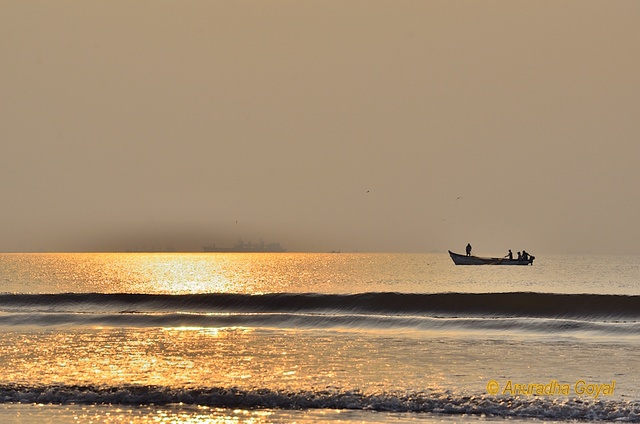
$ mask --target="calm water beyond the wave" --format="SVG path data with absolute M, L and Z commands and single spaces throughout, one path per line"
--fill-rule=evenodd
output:
M 0 423 L 82 422 L 297 423 L 326 422 L 526 422 L 607 421 L 640 422 L 640 259 L 635 257 L 579 256 L 538 257 L 533 267 L 455 266 L 446 254 L 310 254 L 131 253 L 125 254 L 0 254 Z

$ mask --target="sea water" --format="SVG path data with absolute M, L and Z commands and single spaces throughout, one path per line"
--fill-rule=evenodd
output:
M 634 257 L 578 256 L 537 257 L 534 266 L 454 266 L 446 254 L 160 253 L 105 254 L 0 254 L 0 422 L 192 422 L 279 422 L 522 422 L 605 421 L 640 422 L 640 260 Z

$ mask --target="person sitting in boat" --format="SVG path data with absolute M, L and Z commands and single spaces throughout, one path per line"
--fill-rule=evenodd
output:
M 522 259 L 522 255 L 520 251 L 518 251 L 517 254 L 517 260 L 521 260 Z
M 512 249 L 509 249 L 508 254 L 504 257 L 507 258 L 510 260 L 514 259 L 513 258 L 513 254 L 511 250 Z
M 472 247 L 469 242 L 466 247 L 466 256 L 471 256 L 471 253 Z
M 522 259 L 526 261 L 530 260 L 529 259 L 529 254 L 525 251 L 523 249 L 522 254 Z

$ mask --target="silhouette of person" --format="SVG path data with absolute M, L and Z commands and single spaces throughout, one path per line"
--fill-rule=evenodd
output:
M 529 259 L 529 254 L 525 251 L 523 249 L 522 254 L 522 259 L 526 261 Z
M 514 259 L 513 258 L 513 254 L 511 250 L 512 249 L 509 249 L 508 254 L 505 256 L 510 260 Z
M 466 247 L 466 256 L 471 256 L 471 254 L 472 246 L 468 243 Z
M 522 258 L 521 252 L 518 251 L 517 253 L 518 257 L 517 255 L 517 260 L 521 260 Z

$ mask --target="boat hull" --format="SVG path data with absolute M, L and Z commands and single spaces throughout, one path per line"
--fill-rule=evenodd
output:
M 456 265 L 529 265 L 533 263 L 534 257 L 531 257 L 527 260 L 522 260 L 503 258 L 493 258 L 472 256 L 468 256 L 456 253 L 449 251 L 450 256 L 453 261 Z

